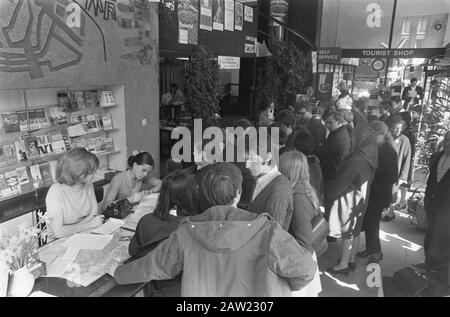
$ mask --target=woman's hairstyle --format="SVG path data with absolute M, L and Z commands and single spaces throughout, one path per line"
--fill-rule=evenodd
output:
M 167 220 L 171 209 L 176 208 L 178 216 L 191 216 L 198 213 L 198 186 L 193 175 L 188 174 L 182 170 L 176 170 L 167 175 L 162 181 L 161 188 L 157 204 L 154 211 L 156 217 L 162 220 Z
M 63 155 L 59 160 L 57 164 L 56 169 L 55 178 L 58 183 L 67 185 L 72 186 L 80 183 L 81 178 L 85 177 L 94 173 L 97 169 L 99 165 L 99 161 L 96 155 L 89 152 L 85 149 L 80 147 L 77 147 L 70 150 Z
M 292 187 L 296 187 L 306 194 L 306 195 L 311 201 L 315 207 L 319 207 L 319 201 L 316 193 L 310 183 L 309 165 L 307 158 L 303 153 L 296 151 L 289 151 L 281 155 L 280 160 L 279 169 L 282 174 L 287 177 Z
M 238 193 L 242 191 L 242 182 L 243 178 L 241 170 L 235 165 L 231 163 L 217 163 L 209 168 L 205 174 L 202 184 L 202 191 L 210 205 L 215 206 L 226 206 L 232 204 Z
M 150 153 L 146 152 L 142 152 L 138 154 L 133 156 L 133 155 L 129 157 L 127 163 L 129 168 L 132 168 L 135 162 L 138 165 L 142 165 L 146 164 L 152 166 L 153 168 L 154 164 L 154 161 Z

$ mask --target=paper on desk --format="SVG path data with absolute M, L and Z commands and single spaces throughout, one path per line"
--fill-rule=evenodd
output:
M 71 247 L 86 250 L 103 250 L 106 246 L 112 239 L 114 235 L 108 235 L 86 234 L 75 234 L 68 239 L 64 244 L 65 247 Z
M 154 193 L 144 197 L 140 202 L 138 206 L 141 207 L 155 207 L 157 203 L 159 195 L 159 193 Z
M 93 230 L 92 233 L 100 234 L 104 235 L 108 235 L 112 233 L 118 229 L 125 224 L 125 221 L 123 220 L 112 218 L 111 218 L 101 226 Z
M 151 213 L 153 212 L 153 208 L 149 207 L 141 207 L 143 208 L 139 208 L 132 214 L 126 219 L 126 223 L 122 226 L 125 228 L 133 230 L 136 230 L 137 225 L 140 219 L 147 214 Z
M 48 268 L 48 272 L 47 272 L 46 276 L 51 277 L 62 277 L 63 275 L 66 271 L 72 264 L 75 260 L 80 250 L 79 248 L 68 247 L 63 255 L 60 256 L 55 259 Z
M 35 292 L 31 293 L 28 297 L 55 297 L 57 296 L 53 295 L 40 291 Z

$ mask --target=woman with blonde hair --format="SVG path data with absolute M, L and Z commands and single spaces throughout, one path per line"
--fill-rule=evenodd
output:
M 280 160 L 279 169 L 282 174 L 288 178 L 293 190 L 294 209 L 292 219 L 290 224 L 289 231 L 301 246 L 306 247 L 312 254 L 313 258 L 317 263 L 317 258 L 316 253 L 312 245 L 313 241 L 312 222 L 319 208 L 319 201 L 316 193 L 310 183 L 309 167 L 307 157 L 299 151 L 290 151 L 281 155 Z M 304 297 L 316 297 L 322 291 L 319 273 L 317 269 L 314 279 L 306 287 L 299 291 L 294 293 L 293 296 Z
M 57 164 L 55 176 L 56 182 L 50 188 L 46 197 L 46 212 L 45 217 L 56 239 L 57 238 L 68 236 L 100 226 L 103 222 L 101 217 L 98 214 L 98 207 L 93 185 L 93 179 L 96 171 L 99 165 L 99 161 L 97 157 L 83 148 L 79 147 L 70 150 L 61 157 Z

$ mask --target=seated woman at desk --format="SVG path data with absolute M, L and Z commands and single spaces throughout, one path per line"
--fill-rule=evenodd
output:
M 161 189 L 156 207 L 153 213 L 146 215 L 139 220 L 135 234 L 130 242 L 129 249 L 129 254 L 132 256 L 143 255 L 157 246 L 160 242 L 168 237 L 178 226 L 181 220 L 185 217 L 198 214 L 199 205 L 198 204 L 198 187 L 193 175 L 190 175 L 182 170 L 178 170 L 171 173 L 164 178 L 162 182 Z
M 152 156 L 147 152 L 142 152 L 140 153 L 129 157 L 128 162 L 129 167 L 127 171 L 124 171 L 114 176 L 111 182 L 103 204 L 103 209 L 105 208 L 114 201 L 126 198 L 130 200 L 133 203 L 138 201 L 146 195 L 154 192 L 158 192 L 161 187 L 161 180 L 154 178 L 149 175 L 154 166 L 154 162 Z
M 59 160 L 56 169 L 55 177 L 57 182 L 50 187 L 46 197 L 46 220 L 56 238 L 68 236 L 100 226 L 103 222 L 103 218 L 98 215 L 98 207 L 93 185 L 93 179 L 96 171 L 99 165 L 99 161 L 97 157 L 83 148 L 78 147 L 70 150 Z

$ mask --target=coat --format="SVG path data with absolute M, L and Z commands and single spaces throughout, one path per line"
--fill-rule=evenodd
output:
M 324 180 L 332 179 L 335 178 L 339 164 L 346 158 L 350 151 L 351 143 L 351 138 L 346 126 L 343 126 L 331 132 L 328 137 L 323 146 L 319 148 L 316 154 L 319 158 L 322 169 Z
M 128 250 L 131 256 L 142 256 L 155 248 L 162 241 L 168 238 L 171 233 L 176 230 L 183 217 L 180 217 L 169 215 L 167 220 L 161 220 L 152 213 L 144 216 L 140 219 L 136 228 L 136 231 L 130 242 Z
M 330 226 L 330 236 L 339 237 L 343 239 L 350 239 L 359 235 L 369 199 L 370 188 L 374 175 L 374 168 L 360 155 L 352 155 L 343 162 L 335 179 L 330 181 L 329 185 L 325 188 L 326 192 L 325 196 L 327 200 L 325 204 L 331 207 L 329 222 Z
M 438 183 L 437 178 L 437 168 L 440 160 L 444 154 L 443 152 L 437 152 L 432 155 L 430 159 L 430 171 L 425 194 L 424 207 L 429 221 L 426 239 L 426 246 L 425 250 L 426 260 L 438 265 L 448 265 L 450 262 L 450 178 L 450 170 L 448 170 Z
M 301 289 L 313 279 L 317 266 L 309 252 L 300 246 L 294 238 L 266 213 L 258 214 L 251 213 L 229 206 L 215 206 L 200 214 L 183 220 L 177 230 L 173 233 L 153 251 L 141 258 L 125 265 L 119 266 L 113 275 L 118 284 L 128 284 L 146 282 L 157 279 L 171 279 L 182 271 L 181 296 L 247 297 L 291 296 L 291 291 Z
M 248 211 L 256 213 L 260 213 L 265 212 L 271 215 L 274 219 L 278 221 L 284 230 L 288 230 L 291 221 L 293 210 L 293 196 L 291 186 L 286 177 L 282 175 L 277 175 L 269 184 L 268 183 L 248 206 Z
M 293 188 L 293 195 L 294 209 L 292 219 L 290 224 L 289 233 L 291 233 L 300 245 L 301 245 L 310 251 L 311 253 L 314 252 L 314 248 L 312 247 L 313 239 L 312 225 L 311 223 L 314 218 L 316 214 L 316 210 L 313 204 L 304 191 L 299 187 L 297 186 Z

